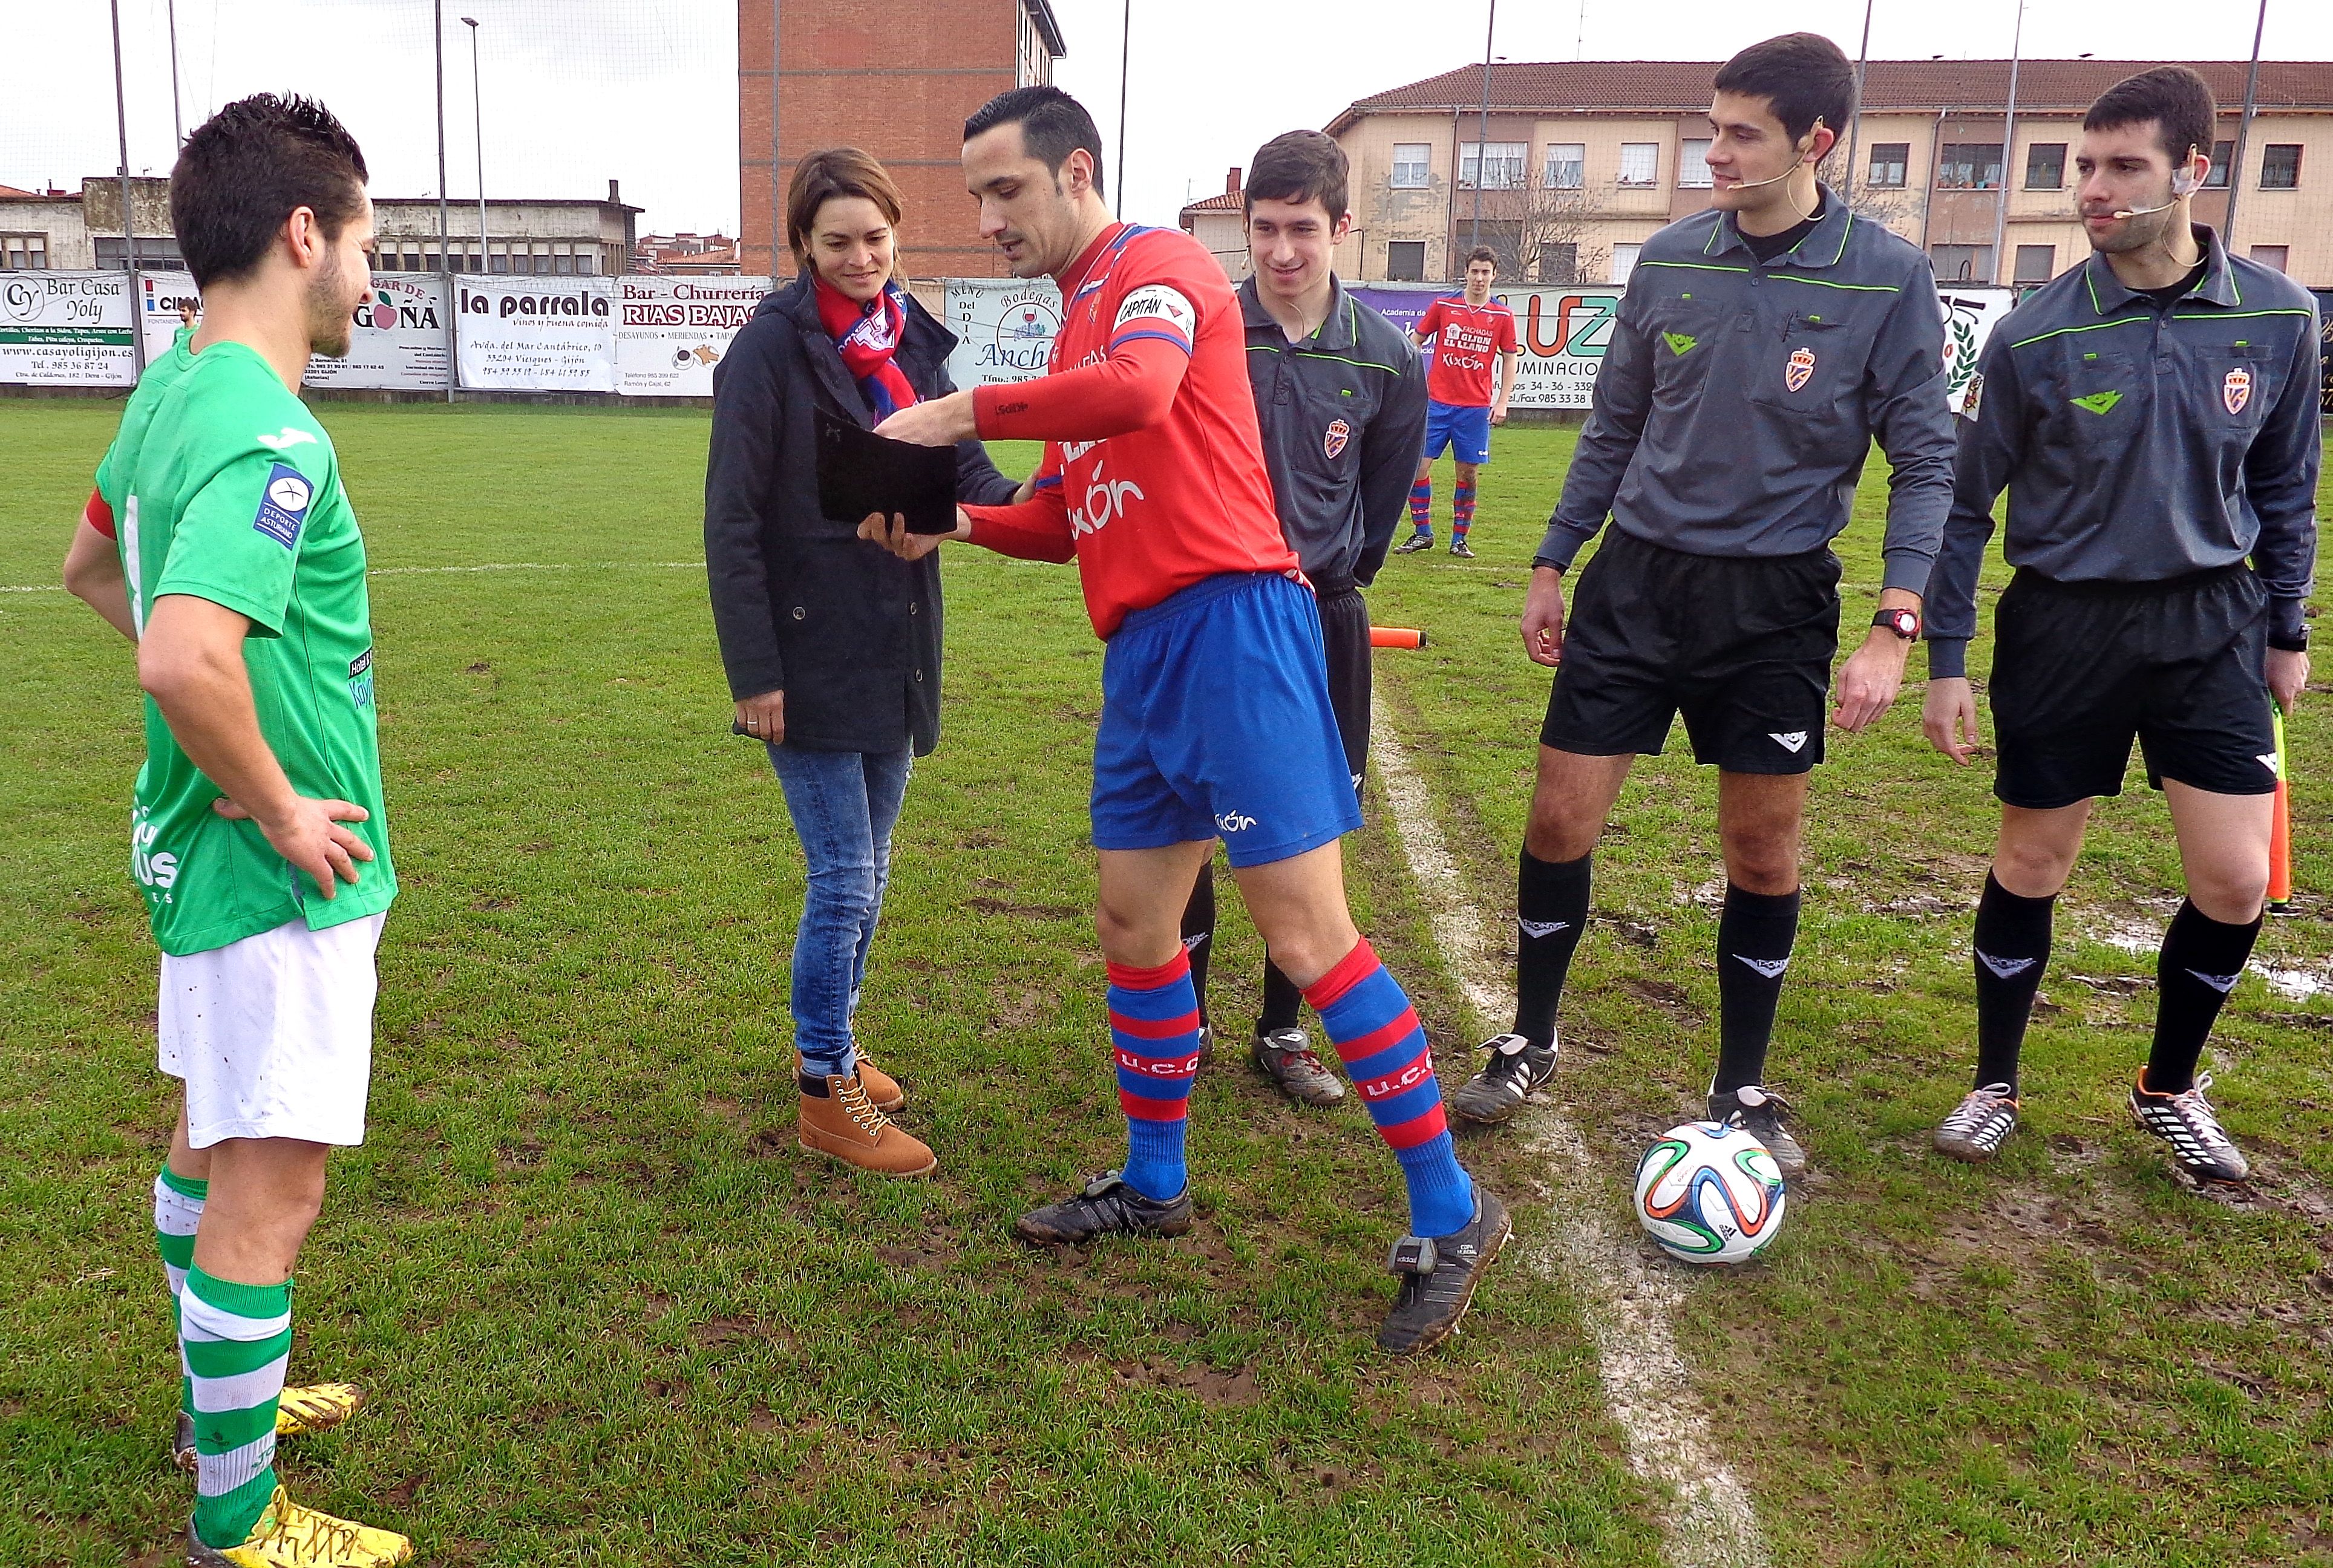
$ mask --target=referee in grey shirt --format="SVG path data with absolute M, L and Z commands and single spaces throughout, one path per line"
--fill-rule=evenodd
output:
M 1354 789 L 1359 790 L 1368 743 L 1371 679 L 1370 619 L 1362 592 L 1381 568 L 1407 497 L 1427 419 L 1424 363 L 1401 330 L 1345 291 L 1333 273 L 1336 247 L 1350 233 L 1347 157 L 1335 140 L 1316 130 L 1294 130 L 1269 140 L 1253 155 L 1243 193 L 1253 274 L 1238 289 L 1245 331 L 1247 365 L 1279 522 L 1316 595 L 1322 632 L 1329 691 Z M 1343 1097 L 1343 1083 L 1321 1063 L 1298 1018 L 1302 994 L 1266 955 L 1261 1010 L 1249 1047 L 1253 1064 L 1293 1101 L 1324 1106 Z M 1212 862 L 1197 878 L 1181 928 L 1202 1017 L 1201 1061 L 1211 1058 L 1215 1041 L 1205 998 L 1215 912 Z
M 1995 497 L 2010 492 L 2003 548 L 2015 574 L 1999 600 L 1991 689 L 2002 825 L 1973 929 L 1979 1047 L 1974 1086 L 1935 1133 L 1939 1151 L 1964 1161 L 1989 1161 L 2017 1123 L 2019 1049 L 2050 950 L 2052 906 L 2077 858 L 2095 798 L 2119 794 L 2135 738 L 2169 806 L 2188 890 L 2160 948 L 2158 1012 L 2150 1056 L 2130 1093 L 2131 1113 L 2198 1180 L 2243 1181 L 2249 1166 L 2220 1123 L 2195 1069 L 2208 1032 L 2244 967 L 2261 924 L 2279 769 L 2269 701 L 2290 707 L 2305 684 L 2320 435 L 2319 326 L 2311 295 L 2276 272 L 2228 255 L 2215 233 L 2191 221 L 2191 198 L 2208 173 L 2216 110 L 2209 87 L 2190 69 L 2166 65 L 2123 81 L 2090 107 L 2077 151 L 2078 202 L 2094 254 L 2027 299 L 1996 329 L 1982 359 L 1959 447 L 1954 506 L 1930 588 L 1930 686 L 1924 719 L 1930 741 L 1964 765 L 1977 730 L 1964 657 Z
M 1538 555 L 1521 629 L 1531 658 L 1559 669 L 1541 736 L 1538 774 L 1519 872 L 1518 999 L 1513 1031 L 1487 1041 L 1485 1067 L 1453 1097 L 1452 1110 L 1471 1122 L 1503 1122 L 1554 1069 L 1557 1002 L 1589 907 L 1591 855 L 1637 753 L 1658 753 L 1680 712 L 1697 761 L 1720 769 L 1718 826 L 1728 886 L 1717 935 L 1721 1035 L 1707 1115 L 1744 1124 L 1794 1177 L 1806 1160 L 1763 1076 L 1767 1052 L 1799 919 L 1800 827 L 1810 770 L 1820 760 L 1840 616 L 1839 561 L 1831 552 L 1875 436 L 1892 465 L 1880 611 L 1839 675 L 1836 724 L 1858 731 L 1896 697 L 1950 492 L 1952 435 L 1942 373 L 1943 319 L 1930 268 L 1919 252 L 1819 186 L 1813 173 L 1852 112 L 1853 68 L 1829 40 L 1800 33 L 1751 46 L 1719 70 L 1710 115 L 1713 209 L 1673 223 L 1648 240 L 1629 279 L 1560 501 Z M 1582 573 L 1567 624 L 1562 577 L 1610 513 L 1611 531 Z

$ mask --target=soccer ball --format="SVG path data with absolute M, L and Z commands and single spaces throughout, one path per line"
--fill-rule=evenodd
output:
M 1671 1128 L 1639 1161 L 1635 1188 L 1635 1208 L 1641 1225 L 1667 1253 L 1685 1261 L 1708 1265 L 1741 1263 L 1761 1252 L 1779 1233 L 1785 1206 L 1784 1182 L 1772 1155 L 1749 1132 L 1731 1124 L 1700 1122 Z

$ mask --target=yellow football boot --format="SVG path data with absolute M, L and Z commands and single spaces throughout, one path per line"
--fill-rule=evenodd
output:
M 313 1385 L 286 1387 L 280 1397 L 275 1429 L 279 1439 L 312 1434 L 339 1426 L 363 1406 L 365 1395 L 360 1388 L 347 1383 L 323 1383 Z M 178 1416 L 172 1458 L 179 1468 L 192 1474 L 197 1468 L 193 1423 L 182 1410 Z
M 411 1542 L 399 1535 L 329 1515 L 292 1502 L 279 1484 L 246 1540 L 231 1547 L 215 1548 L 203 1544 L 189 1527 L 187 1560 L 191 1568 L 384 1568 L 407 1562 L 414 1555 Z

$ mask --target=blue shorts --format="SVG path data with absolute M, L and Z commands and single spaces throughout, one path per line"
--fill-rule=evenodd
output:
M 1488 406 L 1454 406 L 1429 399 L 1424 454 L 1428 462 L 1439 457 L 1447 449 L 1457 462 L 1485 466 L 1490 461 L 1490 410 Z
M 1227 574 L 1203 580 L 1128 617 L 1108 643 L 1103 671 L 1103 707 L 1095 745 L 1091 817 L 1094 845 L 1104 851 L 1150 849 L 1221 837 L 1234 867 L 1283 861 L 1333 841 L 1360 826 L 1361 815 L 1328 691 L 1322 630 L 1314 596 L 1301 584 L 1274 574 Z

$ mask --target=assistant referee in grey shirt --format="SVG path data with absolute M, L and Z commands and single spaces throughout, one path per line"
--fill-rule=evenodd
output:
M 2130 1092 L 2131 1113 L 2197 1179 L 2242 1181 L 2249 1167 L 2220 1123 L 2194 1072 L 2205 1038 L 2256 940 L 2266 885 L 2278 757 L 2269 701 L 2290 706 L 2305 683 L 2320 437 L 2319 324 L 2311 295 L 2275 271 L 2227 254 L 2215 233 L 2191 221 L 2191 197 L 2208 174 L 2216 108 L 2196 72 L 2170 65 L 2115 85 L 2088 111 L 2077 153 L 2079 206 L 2095 253 L 2031 296 L 1997 327 L 1982 358 L 1959 447 L 1954 506 L 1930 588 L 1930 687 L 1925 722 L 1932 743 L 1964 765 L 1977 730 L 1964 657 L 1995 498 L 2009 491 L 2004 553 L 2016 572 L 1998 603 L 1991 687 L 2002 827 L 1974 924 L 1979 1050 L 1974 1088 L 1937 1130 L 1939 1151 L 1967 1161 L 1990 1160 L 2017 1123 L 2019 1049 L 2049 952 L 2053 900 L 2068 881 L 2095 798 L 2119 794 L 2135 739 L 2168 801 L 2188 887 L 2160 949 L 2158 1015 L 2150 1057 Z
M 1840 674 L 1836 723 L 1852 731 L 1870 724 L 1896 698 L 1949 496 L 1952 437 L 1942 364 L 1943 320 L 1931 271 L 1921 253 L 1878 225 L 1857 218 L 1813 174 L 1852 112 L 1853 68 L 1829 40 L 1800 33 L 1752 46 L 1717 72 L 1710 117 L 1713 208 L 1668 225 L 1646 244 L 1627 288 L 1560 503 L 1537 558 L 1522 629 L 1530 656 L 1559 670 L 1541 733 L 1538 776 L 1519 873 L 1518 1003 L 1513 1030 L 1487 1043 L 1486 1066 L 1453 1098 L 1454 1112 L 1473 1122 L 1504 1121 L 1554 1069 L 1557 1002 L 1589 909 L 1591 855 L 1637 753 L 1657 753 L 1680 711 L 1697 761 L 1720 769 L 1719 828 L 1728 886 L 1717 936 L 1721 1041 L 1707 1102 L 1711 1120 L 1740 1120 L 1794 1177 L 1805 1161 L 1762 1077 L 1776 1009 L 1799 922 L 1799 839 L 1809 771 L 1820 759 L 1840 613 L 1832 539 L 1846 526 L 1856 485 L 1876 436 L 1892 468 L 1880 615 Z M 1581 575 L 1567 623 L 1561 578 L 1610 514 L 1611 531 Z

